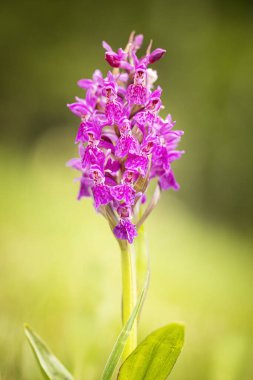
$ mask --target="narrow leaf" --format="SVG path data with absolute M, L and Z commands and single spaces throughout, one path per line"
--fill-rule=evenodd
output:
M 46 378 L 52 380 L 74 380 L 72 376 L 64 366 L 60 362 L 50 351 L 45 344 L 38 335 L 34 332 L 32 330 L 28 325 L 25 325 L 25 333 L 37 360 L 41 368 L 43 374 L 46 375 Z
M 142 306 L 148 286 L 149 280 L 149 271 L 148 271 L 145 282 L 140 295 L 134 308 L 127 322 L 121 331 L 119 335 L 111 353 L 106 364 L 104 371 L 102 375 L 101 380 L 110 380 L 119 361 L 123 352 L 125 345 L 130 333 L 135 320 Z
M 137 347 L 122 365 L 119 371 L 118 380 L 162 380 L 166 380 L 178 358 L 182 348 L 184 340 L 184 325 L 173 323 L 155 331 L 146 337 Z

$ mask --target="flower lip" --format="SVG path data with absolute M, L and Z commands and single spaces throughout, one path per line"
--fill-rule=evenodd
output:
M 129 218 L 131 215 L 131 208 L 127 205 L 123 203 L 123 204 L 120 205 L 117 209 L 118 214 L 120 217 L 121 218 Z
M 112 86 L 111 85 L 107 85 L 106 89 L 105 87 L 105 91 L 106 101 L 108 102 L 112 102 L 116 99 L 116 95 Z
M 101 171 L 98 165 L 92 165 L 90 170 L 91 172 L 91 176 L 95 184 L 103 183 L 104 181 L 104 176 Z
M 153 141 L 149 141 L 142 149 L 142 153 L 150 154 L 154 145 Z
M 134 84 L 137 85 L 139 84 L 144 85 L 145 81 L 145 70 L 143 69 L 139 69 L 135 72 L 134 79 Z
M 126 170 L 123 175 L 123 183 L 133 184 L 137 178 L 135 177 L 137 177 L 135 172 L 128 170 Z
M 131 244 L 132 244 L 134 239 L 137 235 L 136 227 L 131 222 L 128 218 L 121 218 L 119 223 L 114 229 L 114 233 L 117 238 L 122 240 L 126 240 Z
M 129 119 L 125 116 L 123 116 L 119 121 L 119 126 L 118 124 L 120 132 L 120 133 L 124 135 L 129 134 L 130 131 L 131 133 L 131 128 Z
M 149 110 L 154 110 L 156 109 L 158 105 L 160 105 L 161 100 L 158 98 L 154 99 L 147 105 L 147 107 Z

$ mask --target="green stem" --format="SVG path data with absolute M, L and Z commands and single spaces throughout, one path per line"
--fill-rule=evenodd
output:
M 135 262 L 134 251 L 130 249 L 130 245 L 127 243 L 121 246 L 121 253 L 122 275 L 122 322 L 124 326 L 129 318 L 136 303 L 137 296 L 136 285 L 136 275 Z M 123 361 L 127 358 L 136 347 L 137 345 L 137 322 L 134 322 L 132 329 L 126 344 L 125 349 L 123 353 Z

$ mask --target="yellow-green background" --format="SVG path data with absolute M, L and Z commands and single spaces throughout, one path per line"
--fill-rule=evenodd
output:
M 94 211 L 90 200 L 76 202 L 77 184 L 73 183 L 74 173 L 65 167 L 65 162 L 77 152 L 73 143 L 79 120 L 69 113 L 64 105 L 83 92 L 75 86 L 78 79 L 90 76 L 95 68 L 108 69 L 104 62 L 101 42 L 104 38 L 115 48 L 124 46 L 131 30 L 144 33 L 146 44 L 152 37 L 155 47 L 166 48 L 167 54 L 155 67 L 159 72 L 159 84 L 164 88 L 163 99 L 167 109 L 177 121 L 177 127 L 186 131 L 180 147 L 188 152 L 175 166 L 176 175 L 182 187 L 179 193 L 169 192 L 163 195 L 160 203 L 146 224 L 151 258 L 152 275 L 150 289 L 141 319 L 140 337 L 171 321 L 180 320 L 186 323 L 186 344 L 170 380 L 253 380 L 253 246 L 252 231 L 253 199 L 252 192 L 253 154 L 252 143 L 253 135 L 252 110 L 253 92 L 252 5 L 250 1 L 164 1 L 55 1 L 12 1 L 1 5 L 0 21 L 1 75 L 0 102 L 1 141 L 0 163 L 1 186 L 0 191 L 0 380 L 40 380 L 41 375 L 23 334 L 22 322 L 29 322 L 79 380 L 97 380 L 120 328 L 120 259 L 117 245 L 104 220 Z

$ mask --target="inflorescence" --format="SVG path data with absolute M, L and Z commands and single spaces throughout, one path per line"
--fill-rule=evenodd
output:
M 172 119 L 170 114 L 164 119 L 158 114 L 163 107 L 161 99 L 162 87 L 154 89 L 153 85 L 157 78 L 156 71 L 148 67 L 163 57 L 166 51 L 159 48 L 151 51 L 151 43 L 142 59 L 137 57 L 136 53 L 142 45 L 143 36 L 132 33 L 125 49 L 120 49 L 116 52 L 104 41 L 103 46 L 106 51 L 105 59 L 112 68 L 104 79 L 100 69 L 94 72 L 92 79 L 80 79 L 77 85 L 86 91 L 85 98 L 76 97 L 76 102 L 68 105 L 69 109 L 82 120 L 75 141 L 79 147 L 79 158 L 74 158 L 68 162 L 68 166 L 81 171 L 80 186 L 78 198 L 87 197 L 93 197 L 95 208 L 107 218 L 114 233 L 117 238 L 132 243 L 137 233 L 137 223 L 139 205 L 146 202 L 145 192 L 151 179 L 157 179 L 160 191 L 170 189 L 178 190 L 179 186 L 175 179 L 171 166 L 172 162 L 180 158 L 183 152 L 175 149 L 184 131 L 172 130 L 175 124 Z

